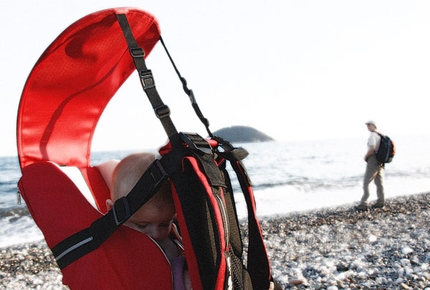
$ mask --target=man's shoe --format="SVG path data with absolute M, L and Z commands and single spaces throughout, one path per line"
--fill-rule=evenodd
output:
M 384 204 L 379 203 L 375 203 L 376 204 L 372 205 L 372 208 L 376 209 L 381 208 L 381 209 L 384 208 Z
M 366 204 L 360 204 L 354 208 L 356 208 L 356 210 L 361 211 L 367 211 L 368 209 L 368 205 Z

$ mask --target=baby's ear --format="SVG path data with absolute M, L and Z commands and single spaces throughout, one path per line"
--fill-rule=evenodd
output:
M 114 203 L 111 199 L 107 199 L 106 202 L 106 207 L 108 211 L 112 209 L 114 204 Z

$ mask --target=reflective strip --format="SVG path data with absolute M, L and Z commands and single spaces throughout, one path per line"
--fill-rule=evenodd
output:
M 57 262 L 59 260 L 66 255 L 72 251 L 87 243 L 92 241 L 93 239 L 92 235 L 91 237 L 88 238 L 74 245 L 66 250 L 56 257 Z

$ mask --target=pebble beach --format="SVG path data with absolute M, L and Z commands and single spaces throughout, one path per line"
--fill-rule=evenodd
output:
M 299 212 L 262 219 L 261 224 L 274 276 L 284 289 L 325 289 L 329 290 L 346 289 L 430 289 L 430 192 L 388 199 L 384 209 L 372 209 L 362 212 L 355 210 L 353 205 Z M 44 241 L 32 243 L 0 248 L 0 289 L 69 289 L 61 283 L 62 276 L 49 249 Z M 244 240 L 245 247 L 247 243 L 245 235 Z

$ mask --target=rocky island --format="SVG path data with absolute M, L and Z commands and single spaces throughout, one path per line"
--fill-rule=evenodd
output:
M 239 143 L 265 142 L 270 141 L 274 141 L 273 138 L 251 127 L 245 126 L 233 126 L 227 127 L 213 132 L 214 135 L 221 137 L 230 142 Z

